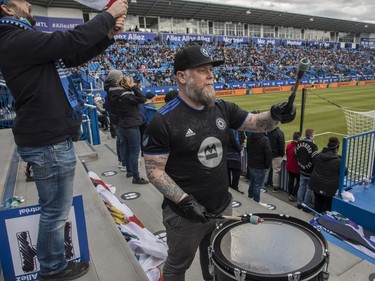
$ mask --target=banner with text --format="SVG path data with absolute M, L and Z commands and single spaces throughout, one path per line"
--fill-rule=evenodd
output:
M 157 36 L 157 34 L 155 33 L 148 33 L 130 32 L 123 32 L 116 36 L 115 35 L 116 39 L 125 40 L 131 42 L 135 42 L 143 44 L 148 42 L 152 42 L 156 40 Z
M 298 40 L 284 39 L 282 42 L 284 46 L 306 46 L 306 40 Z
M 52 17 L 34 16 L 37 21 L 35 25 L 35 29 L 45 32 L 51 32 L 59 30 L 60 31 L 64 31 L 72 29 L 74 29 L 76 26 L 84 23 L 83 19 L 69 18 L 56 18 Z
M 192 41 L 202 41 L 208 43 L 212 43 L 213 41 L 213 36 L 207 35 L 203 35 L 185 34 L 162 34 L 162 41 L 166 43 L 184 43 Z
M 361 39 L 360 43 L 361 47 L 372 49 L 375 49 L 375 38 L 361 38 Z
M 4 276 L 4 280 L 10 281 L 23 280 L 37 280 L 40 268 L 39 263 L 36 257 L 36 252 L 40 211 L 40 205 L 31 206 L 1 210 L 0 213 L 0 256 L 1 264 Z M 64 228 L 65 238 L 65 255 L 67 260 L 78 261 L 89 261 L 89 253 L 87 235 L 82 196 L 77 196 L 73 198 L 73 204 Z
M 280 45 L 280 39 L 270 38 L 252 38 L 252 43 L 254 44 L 263 45 L 267 45 L 269 44 L 277 46 Z
M 247 37 L 229 36 L 218 36 L 217 39 L 217 41 L 221 43 L 222 42 L 230 44 L 236 44 L 234 43 L 240 44 L 247 43 L 249 42 L 249 38 Z

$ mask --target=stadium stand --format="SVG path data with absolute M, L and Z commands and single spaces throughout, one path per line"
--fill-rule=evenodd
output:
M 119 69 L 141 81 L 144 89 L 175 86 L 172 68 L 173 55 L 181 45 L 174 42 L 162 42 L 158 40 L 148 40 L 143 43 L 118 39 L 116 44 L 83 67 L 73 70 L 76 84 L 87 104 L 83 126 L 84 137 L 76 145 L 77 158 L 86 162 L 86 167 L 100 175 L 110 175 L 104 179 L 117 188 L 116 195 L 124 200 L 150 231 L 162 235 L 161 211 L 160 206 L 162 198 L 159 192 L 150 185 L 134 189 L 129 180 L 116 171 L 114 167 L 117 160 L 115 153 L 115 141 L 98 129 L 96 111 L 92 109 L 92 92 L 101 92 L 106 75 L 110 69 Z M 215 58 L 225 58 L 227 64 L 215 72 L 216 83 L 224 88 L 236 88 L 251 82 L 264 86 L 270 86 L 279 81 L 291 81 L 295 79 L 296 62 L 303 57 L 309 57 L 313 66 L 306 75 L 306 84 L 319 79 L 333 79 L 337 81 L 366 80 L 375 79 L 375 49 L 343 48 L 337 45 L 327 47 L 314 45 L 294 46 L 249 43 L 245 44 L 232 43 L 227 44 L 215 42 L 204 44 L 212 50 Z M 141 267 L 104 206 L 92 189 L 92 185 L 82 164 L 78 166 L 75 184 L 77 194 L 83 194 L 92 264 L 89 273 L 79 280 L 90 280 L 147 280 Z M 0 194 L 2 203 L 10 194 L 25 195 L 25 205 L 37 204 L 34 183 L 24 183 L 24 167 L 26 163 L 18 162 L 10 128 L 15 114 L 10 94 L 0 74 L 0 128 L 8 128 L 0 131 L 0 160 L 7 165 L 1 166 L 0 183 Z M 369 258 L 360 253 L 349 248 L 330 238 L 328 245 L 330 255 L 329 268 L 331 281 L 368 280 L 375 272 L 374 259 Z M 253 202 L 241 194 L 235 193 L 234 214 L 239 216 L 245 212 L 279 214 L 297 217 L 306 222 L 312 219 L 312 215 L 303 212 L 269 194 L 262 195 L 267 203 L 275 207 L 273 210 Z M 198 254 L 187 276 L 187 281 L 201 280 Z M 129 201 L 125 198 L 130 194 L 140 196 Z M 245 190 L 249 184 L 243 181 L 240 189 Z M 6 192 L 3 188 L 9 185 L 14 190 Z M 144 166 L 141 161 L 141 168 L 144 174 Z M 47 1 L 53 5 L 57 1 Z M 10 181 L 12 172 L 14 182 Z M 142 1 L 149 4 L 152 0 Z M 89 145 L 86 140 L 96 145 Z M 42 3 L 44 1 L 29 1 Z M 199 42 L 188 42 L 192 44 Z

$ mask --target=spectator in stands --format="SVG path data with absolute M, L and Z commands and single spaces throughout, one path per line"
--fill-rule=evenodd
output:
M 280 179 L 281 167 L 284 155 L 285 155 L 285 139 L 283 131 L 277 126 L 276 128 L 267 134 L 271 148 L 272 152 L 272 178 L 273 188 L 272 192 L 278 192 L 280 188 Z
M 124 76 L 119 83 L 119 87 L 110 88 L 109 92 L 111 103 L 111 108 L 116 108 L 116 113 L 118 113 L 119 118 L 118 133 L 123 140 L 125 145 L 126 178 L 133 177 L 132 182 L 134 184 L 146 184 L 149 182 L 141 177 L 140 178 L 139 169 L 139 156 L 141 144 L 140 133 L 140 126 L 142 123 L 142 117 L 140 112 L 139 105 L 145 102 L 147 99 L 133 81 L 133 77 Z
M 273 105 L 270 111 L 254 115 L 241 109 L 235 104 L 215 98 L 213 68 L 225 62 L 221 60 L 213 60 L 208 50 L 202 46 L 196 45 L 181 49 L 176 53 L 174 61 L 174 71 L 179 89 L 179 94 L 176 99 L 168 103 L 156 112 L 144 135 L 144 154 L 147 176 L 154 186 L 164 195 L 163 212 L 163 221 L 166 228 L 168 247 L 168 256 L 163 269 L 165 281 L 179 281 L 185 279 L 185 273 L 191 264 L 199 247 L 202 272 L 204 280 L 212 280 L 213 276 L 208 271 L 208 248 L 211 235 L 217 222 L 216 217 L 222 214 L 230 214 L 232 210 L 231 206 L 232 196 L 228 191 L 228 180 L 226 168 L 226 153 L 230 129 L 246 130 L 258 132 L 271 131 L 277 124 L 279 120 L 284 123 L 292 121 L 295 117 L 295 106 L 288 106 L 284 103 Z
M 107 100 L 108 108 L 110 119 L 110 123 L 113 127 L 115 132 L 116 138 L 116 149 L 118 160 L 118 168 L 120 168 L 122 172 L 126 172 L 126 163 L 125 159 L 126 155 L 125 150 L 125 141 L 122 135 L 119 131 L 119 115 L 121 115 L 123 109 L 121 104 L 112 98 L 112 96 L 115 92 L 110 90 L 113 88 L 120 88 L 119 84 L 123 77 L 123 73 L 118 70 L 111 70 L 108 74 L 104 84 L 104 89 L 107 93 Z
M 297 160 L 295 157 L 295 151 L 297 142 L 299 141 L 301 137 L 301 133 L 299 132 L 294 132 L 293 135 L 293 140 L 287 145 L 286 150 L 286 170 L 288 174 L 288 190 L 289 198 L 288 196 L 289 201 L 293 202 L 296 201 L 297 192 L 299 187 L 300 175 L 299 167 L 298 166 Z
M 245 137 L 244 132 L 236 130 L 231 129 L 229 132 L 229 140 L 226 157 L 227 161 L 227 168 L 229 187 L 237 191 L 242 194 L 245 192 L 240 191 L 238 186 L 241 173 L 241 155 L 243 147 L 244 139 Z
M 176 90 L 169 90 L 167 94 L 165 96 L 165 103 L 167 103 L 172 100 L 176 98 L 178 95 L 178 91 Z
M 313 163 L 314 165 L 312 174 L 308 183 L 308 185 L 314 193 L 315 198 L 314 203 L 314 208 L 317 212 L 321 213 L 327 211 L 331 211 L 332 202 L 332 198 L 335 194 L 339 186 L 340 171 L 341 165 L 341 158 L 338 154 L 339 144 L 339 140 L 335 137 L 330 137 L 327 146 L 323 148 L 321 152 L 316 154 L 313 158 Z
M 308 209 L 304 209 L 301 204 L 303 203 L 310 207 L 312 199 L 313 194 L 312 190 L 308 187 L 308 183 L 313 169 L 313 164 L 312 160 L 313 156 L 317 153 L 318 149 L 317 145 L 314 142 L 315 130 L 310 128 L 305 130 L 305 138 L 297 142 L 295 152 L 295 156 L 297 160 L 298 166 L 300 170 L 300 181 L 299 188 L 297 194 L 297 208 L 308 212 Z
M 40 265 L 39 280 L 72 280 L 86 273 L 90 264 L 86 262 L 68 262 L 65 257 L 64 236 L 64 226 L 72 204 L 74 175 L 76 163 L 76 157 L 72 142 L 79 140 L 81 133 L 80 128 L 81 122 L 82 106 L 66 67 L 78 66 L 96 56 L 114 42 L 113 37 L 121 32 L 114 29 L 115 26 L 122 30 L 127 9 L 127 0 L 117 0 L 109 9 L 82 25 L 63 33 L 59 31 L 48 33 L 37 31 L 32 26 L 37 22 L 31 14 L 31 5 L 28 1 L 10 0 L 0 0 L 0 68 L 6 82 L 15 100 L 17 115 L 13 125 L 13 131 L 19 154 L 23 160 L 31 164 L 38 193 L 41 210 L 37 246 L 37 255 Z
M 108 115 L 106 111 L 103 106 L 103 100 L 100 94 L 97 94 L 94 98 L 94 103 L 95 103 L 98 114 L 98 120 L 100 124 L 100 126 L 104 131 L 108 131 L 109 129 L 109 120 Z
M 271 167 L 272 163 L 272 152 L 269 139 L 264 133 L 251 133 L 247 139 L 247 163 L 249 174 L 250 184 L 249 182 L 248 197 L 259 203 L 260 201 L 260 196 L 261 188 L 263 187 L 267 170 Z

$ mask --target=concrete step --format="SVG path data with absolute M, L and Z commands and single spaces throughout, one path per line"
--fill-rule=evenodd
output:
M 76 175 L 74 181 L 74 195 L 82 195 L 84 207 L 85 217 L 90 255 L 90 268 L 87 274 L 75 280 L 88 281 L 97 281 L 101 280 L 112 281 L 130 280 L 139 281 L 148 281 L 148 278 L 136 258 L 102 201 L 97 194 L 96 190 L 79 159 L 77 159 Z M 16 170 L 14 195 L 20 196 L 24 196 L 25 202 L 20 204 L 20 207 L 38 204 L 38 197 L 35 182 L 27 182 L 24 173 L 26 166 L 26 162 L 20 162 Z M 9 163 L 12 158 L 10 148 L 16 147 L 11 143 L 12 137 L 11 131 L 0 130 L 0 136 L 2 140 L 0 144 L 0 160 L 7 165 L 1 165 L 1 177 L 2 181 L 7 170 L 3 166 L 10 167 Z M 87 144 L 77 143 L 78 150 L 78 154 L 91 149 Z M 4 279 L 1 273 L 0 281 Z M 88 162 L 94 161 L 92 157 Z M 1 184 L 1 189 L 5 185 Z M 91 152 L 96 154 L 95 150 Z

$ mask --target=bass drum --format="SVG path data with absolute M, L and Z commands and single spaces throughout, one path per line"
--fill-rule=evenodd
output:
M 214 280 L 219 281 L 242 280 L 252 280 L 256 281 L 309 280 L 319 281 L 328 280 L 328 272 L 329 254 L 326 241 L 322 234 L 309 224 L 299 219 L 285 215 L 271 214 L 254 214 L 263 219 L 262 223 L 256 225 L 240 221 L 227 221 L 217 227 L 211 237 L 211 243 L 209 248 L 210 264 L 210 271 L 214 276 Z

